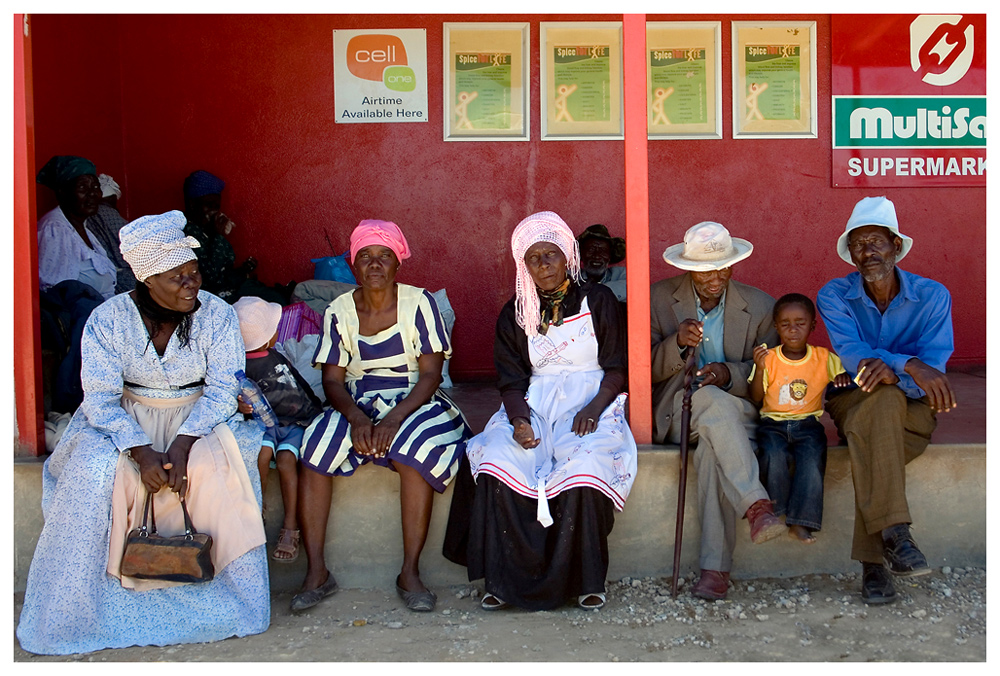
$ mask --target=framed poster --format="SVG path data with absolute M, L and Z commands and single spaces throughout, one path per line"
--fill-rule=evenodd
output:
M 732 26 L 733 57 L 733 138 L 817 138 L 816 30 L 816 22 L 734 22 Z
M 540 22 L 541 112 L 541 140 L 612 140 L 624 138 L 622 111 L 623 107 L 622 22 Z
M 649 139 L 722 139 L 721 88 L 721 22 L 646 22 L 647 81 L 647 118 Z
M 525 84 L 529 82 L 530 31 L 528 23 L 445 23 L 443 44 L 444 84 L 444 141 L 529 140 L 529 91 Z

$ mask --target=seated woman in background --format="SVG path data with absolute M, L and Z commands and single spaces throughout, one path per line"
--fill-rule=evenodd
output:
M 461 470 L 453 496 L 443 555 L 467 567 L 469 580 L 486 578 L 482 609 L 495 610 L 511 605 L 530 610 L 551 610 L 571 599 L 586 609 L 603 607 L 608 561 L 607 537 L 614 524 L 614 509 L 622 510 L 637 472 L 637 448 L 625 419 L 626 358 L 620 305 L 611 289 L 599 284 L 580 286 L 580 256 L 572 232 L 557 214 L 543 211 L 521 221 L 510 238 L 516 269 L 516 295 L 504 306 L 497 321 L 494 354 L 503 406 L 467 445 L 468 468 Z
M 97 214 L 101 198 L 101 189 L 95 165 L 84 158 L 73 156 L 53 156 L 38 173 L 36 181 L 54 190 L 58 205 L 39 219 L 37 227 L 40 289 L 44 290 L 64 280 L 74 280 L 89 285 L 105 299 L 114 295 L 117 276 L 116 266 L 86 223 L 87 219 Z
M 370 461 L 399 473 L 404 559 L 394 586 L 411 611 L 432 611 L 437 597 L 421 582 L 418 563 L 428 532 L 434 490 L 441 493 L 456 474 L 470 431 L 461 411 L 438 389 L 442 379 L 442 366 L 452 349 L 434 298 L 427 290 L 395 282 L 400 262 L 411 255 L 406 241 L 396 223 L 365 219 L 351 232 L 351 259 L 360 288 L 335 298 L 325 310 L 322 339 L 313 362 L 322 364 L 324 392 L 331 406 L 307 428 L 303 443 L 299 487 L 300 529 L 309 564 L 301 592 L 292 597 L 291 609 L 297 611 L 312 607 L 337 590 L 335 578 L 325 565 L 324 550 L 332 491 L 332 476 L 349 476 L 361 465 Z
M 86 159 L 74 156 L 53 156 L 38 173 L 36 181 L 54 190 L 58 205 L 39 219 L 37 228 L 42 346 L 56 355 L 54 382 L 45 381 L 49 410 L 65 413 L 73 412 L 84 398 L 80 377 L 80 341 L 86 321 L 95 307 L 114 295 L 117 278 L 116 265 L 100 242 L 91 220 L 97 213 L 102 194 L 94 163 Z
M 121 230 L 122 251 L 140 283 L 134 291 L 114 297 L 94 311 L 83 335 L 83 401 L 42 470 L 42 506 L 45 522 L 31 562 L 17 636 L 25 651 L 42 654 L 67 654 L 132 646 L 206 642 L 263 632 L 269 625 L 270 599 L 257 463 L 263 433 L 258 424 L 238 417 L 235 371 L 244 367 L 244 349 L 235 310 L 221 299 L 201 290 L 193 239 L 182 235 L 183 215 L 176 211 L 135 220 Z M 127 532 L 141 521 L 146 491 L 152 492 L 157 530 L 165 537 L 185 532 L 177 492 L 184 491 L 193 527 L 213 537 L 214 580 L 191 585 L 123 577 L 121 566 Z
M 184 200 L 184 210 L 187 220 L 184 229 L 185 234 L 196 238 L 200 245 L 196 253 L 203 276 L 205 289 L 231 303 L 244 296 L 256 296 L 281 305 L 288 304 L 291 288 L 270 288 L 258 281 L 253 274 L 259 264 L 255 258 L 249 256 L 239 267 L 235 266 L 236 254 L 227 237 L 236 225 L 221 209 L 222 193 L 226 185 L 225 181 L 205 170 L 197 170 L 186 177 L 183 184 Z
M 117 282 L 115 288 L 116 293 L 121 293 L 135 289 L 136 281 L 131 269 L 125 261 L 120 252 L 119 241 L 119 235 L 121 228 L 125 226 L 127 222 L 119 213 L 117 203 L 122 194 L 120 186 L 112 177 L 106 174 L 98 174 L 102 199 L 99 204 L 97 213 L 88 220 L 88 228 L 95 234 L 111 260 L 115 263 L 117 270 Z

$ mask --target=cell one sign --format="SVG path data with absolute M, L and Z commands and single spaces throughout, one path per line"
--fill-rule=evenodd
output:
M 426 34 L 424 29 L 403 29 L 399 30 L 333 30 L 336 123 L 405 122 L 424 122 L 428 121 L 427 100 Z
M 832 182 L 834 187 L 986 186 L 986 15 L 835 15 L 831 16 L 832 120 L 833 152 Z

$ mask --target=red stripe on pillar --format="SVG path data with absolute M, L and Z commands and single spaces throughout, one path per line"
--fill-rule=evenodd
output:
M 630 427 L 638 444 L 649 444 L 652 440 L 652 406 L 651 389 L 650 316 L 648 174 L 645 13 L 623 15 L 624 75 L 625 196 L 627 254 L 626 261 L 627 281 L 630 417 Z
M 22 447 L 34 455 L 45 453 L 43 416 L 40 336 L 38 310 L 39 283 L 38 279 L 34 168 L 34 127 L 31 112 L 32 90 L 31 39 L 25 32 L 30 23 L 23 14 L 13 14 L 14 41 L 13 162 L 13 279 L 17 280 L 13 295 L 13 361 L 18 440 Z

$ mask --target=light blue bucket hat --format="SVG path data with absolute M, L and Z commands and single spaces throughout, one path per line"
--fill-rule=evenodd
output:
M 887 228 L 902 239 L 902 248 L 896 259 L 897 262 L 903 259 L 912 247 L 913 240 L 899 231 L 898 222 L 893 202 L 883 196 L 877 197 L 865 197 L 856 204 L 844 232 L 838 240 L 837 247 L 838 255 L 846 262 L 854 266 L 848 247 L 848 236 L 851 231 L 857 228 L 872 225 Z

